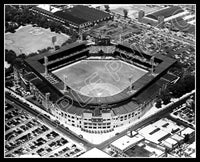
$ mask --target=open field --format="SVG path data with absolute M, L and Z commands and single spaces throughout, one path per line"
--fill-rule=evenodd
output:
M 49 47 L 53 47 L 52 40 L 52 36 L 56 36 L 57 38 L 57 42 L 56 40 L 55 45 L 60 45 L 66 41 L 70 37 L 64 34 L 60 34 L 53 32 L 50 31 L 50 29 L 46 29 L 39 27 L 32 27 L 32 25 L 26 25 L 28 26 L 21 27 L 14 33 L 6 33 L 5 36 L 5 49 L 12 50 L 18 55 L 21 53 L 28 55 L 29 53 L 36 52 L 39 50 Z
M 115 60 L 116 61 L 88 60 L 83 60 L 68 66 L 54 71 L 52 72 L 62 80 L 64 80 L 64 74 L 65 76 L 66 74 L 67 78 L 66 84 L 73 89 L 85 95 L 98 97 L 102 97 L 111 96 L 116 94 L 122 91 L 129 86 L 130 86 L 130 84 L 134 82 L 140 78 L 145 74 L 148 72 L 144 70 L 135 66 L 128 64 L 124 62 Z

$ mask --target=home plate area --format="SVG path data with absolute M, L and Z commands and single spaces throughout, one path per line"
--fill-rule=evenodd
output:
M 112 96 L 120 92 L 121 90 L 117 87 L 109 83 L 91 83 L 91 84 L 83 86 L 80 90 L 80 93 L 84 95 L 86 95 L 90 97 L 103 97 Z

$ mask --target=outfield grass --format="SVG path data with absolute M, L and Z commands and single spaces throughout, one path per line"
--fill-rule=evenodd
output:
M 140 78 L 147 73 L 147 71 L 121 61 L 117 61 L 93 60 L 83 60 L 68 66 L 54 71 L 52 72 L 62 80 L 64 80 L 64 74 L 67 75 L 67 80 L 66 84 L 75 90 L 85 94 L 85 95 L 96 96 L 107 96 L 116 94 L 120 92 L 129 86 L 130 86 L 130 84 L 134 82 Z

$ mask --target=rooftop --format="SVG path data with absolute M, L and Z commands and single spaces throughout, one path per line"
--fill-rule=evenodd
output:
M 93 22 L 104 19 L 104 18 L 111 17 L 111 15 L 110 14 L 100 10 L 86 6 L 80 5 L 75 5 L 74 7 L 70 8 L 60 11 L 55 12 L 54 15 L 55 15 L 62 18 L 70 21 L 74 23 L 79 25 L 88 22 Z
M 90 150 L 78 157 L 81 158 L 111 158 L 111 156 L 104 152 L 96 148 L 94 148 Z
M 188 127 L 182 131 L 181 134 L 183 136 L 187 134 L 190 134 L 194 132 L 195 130 L 192 129 Z
M 122 151 L 126 151 L 129 147 L 134 145 L 135 144 L 136 144 L 144 139 L 144 137 L 138 134 L 139 135 L 136 135 L 133 137 L 132 138 L 126 135 L 120 138 L 112 143 L 110 144 L 113 146 L 117 148 Z
M 134 148 L 131 148 L 126 151 L 125 150 L 125 154 L 126 154 L 130 157 L 149 157 L 153 154 L 151 152 L 147 150 L 142 147 L 140 147 L 136 145 Z
M 148 140 L 153 142 L 157 144 L 161 143 L 159 142 L 166 138 L 170 135 L 169 133 L 162 130 L 155 127 L 151 124 L 147 126 L 138 131 L 138 132 L 142 135 Z

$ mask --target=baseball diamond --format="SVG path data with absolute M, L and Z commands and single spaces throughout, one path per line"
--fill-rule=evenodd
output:
M 98 44 L 92 45 L 85 41 L 73 43 L 53 52 L 47 52 L 26 59 L 23 65 L 15 65 L 15 73 L 20 73 L 16 79 L 21 79 L 24 84 L 45 108 L 49 112 L 58 119 L 60 123 L 64 123 L 80 129 L 83 131 L 91 133 L 106 133 L 114 131 L 115 127 L 120 127 L 138 119 L 146 113 L 152 106 L 160 88 L 169 81 L 163 78 L 167 73 L 168 69 L 177 61 L 173 59 L 159 54 L 153 56 L 138 52 L 125 43 L 121 44 L 115 44 L 109 43 L 99 46 Z

